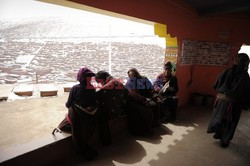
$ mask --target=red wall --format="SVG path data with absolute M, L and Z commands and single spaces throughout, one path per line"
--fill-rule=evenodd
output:
M 184 66 L 180 65 L 181 47 L 183 39 L 191 39 L 207 41 L 215 41 L 230 42 L 232 45 L 232 55 L 235 55 L 243 43 L 250 44 L 250 35 L 249 31 L 250 23 L 250 19 L 245 16 L 237 15 L 225 15 L 210 17 L 201 17 L 197 16 L 192 8 L 178 0 L 174 1 L 159 0 L 155 1 L 149 0 L 78 0 L 71 0 L 79 3 L 90 6 L 110 11 L 151 21 L 161 23 L 167 25 L 167 32 L 173 37 L 177 36 L 179 52 L 178 53 L 178 68 L 177 73 L 180 89 L 178 95 L 180 99 L 179 106 L 183 106 L 188 103 L 190 94 L 194 92 L 214 95 L 215 93 L 212 86 L 219 73 L 231 65 L 231 61 L 228 66 L 221 67 L 207 66 L 195 66 L 194 68 L 192 85 L 188 86 L 188 82 L 190 81 L 190 66 Z M 221 39 L 219 35 L 221 31 L 228 31 L 229 33 L 228 39 Z

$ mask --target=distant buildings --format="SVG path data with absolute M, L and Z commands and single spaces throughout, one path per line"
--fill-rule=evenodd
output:
M 161 72 L 164 59 L 165 49 L 159 45 L 163 42 L 158 36 L 150 35 L 143 33 L 133 34 L 123 33 L 120 37 L 110 33 L 110 25 L 100 25 L 102 26 L 93 25 L 86 22 L 87 17 L 82 17 L 82 21 L 73 22 L 64 18 L 46 17 L 35 17 L 33 18 L 6 20 L 0 20 L 1 25 L 0 30 L 0 84 L 7 83 L 25 82 L 26 81 L 35 83 L 71 82 L 76 80 L 76 74 L 80 67 L 86 66 L 90 68 L 95 72 L 102 70 L 109 71 L 109 65 L 111 65 L 112 73 L 113 77 L 123 78 L 127 77 L 127 70 L 132 67 L 136 67 L 142 74 L 154 79 L 159 72 Z M 111 64 L 109 64 L 109 56 L 111 52 Z M 112 30 L 120 30 L 114 28 L 118 26 L 113 26 Z M 98 22 L 99 20 L 92 20 Z M 145 34 L 145 36 L 138 34 Z M 14 78 L 12 74 L 16 75 Z M 119 34 L 117 31 L 115 34 Z
M 77 72 L 80 67 L 86 66 L 90 68 L 95 72 L 102 70 L 108 71 L 109 65 L 109 49 L 111 52 L 112 59 L 111 60 L 112 75 L 118 78 L 123 78 L 127 77 L 127 70 L 132 67 L 136 67 L 143 75 L 147 75 L 148 77 L 153 79 L 162 69 L 163 57 L 165 49 L 159 46 L 152 44 L 111 42 L 111 50 L 107 42 L 100 42 L 96 43 L 92 42 L 62 42 L 58 41 L 30 42 L 7 41 L 9 42 L 0 42 L 0 50 L 1 48 L 0 57 L 0 83 L 13 83 L 29 81 L 42 83 L 57 82 L 68 82 L 75 81 Z

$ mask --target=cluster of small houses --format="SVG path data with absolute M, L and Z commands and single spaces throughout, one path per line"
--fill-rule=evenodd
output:
M 111 70 L 114 77 L 124 78 L 127 77 L 126 72 L 131 67 L 136 67 L 141 73 L 146 75 L 150 78 L 154 78 L 161 70 L 161 67 L 164 60 L 164 53 L 165 49 L 157 45 L 140 43 L 138 44 L 133 43 L 111 42 L 113 43 L 103 42 L 96 43 L 92 42 L 68 42 L 48 41 L 40 42 L 18 41 L 7 41 L 5 42 L 0 42 L 0 84 L 29 83 L 59 83 L 75 81 L 76 74 L 80 67 L 87 66 L 95 72 L 100 70 L 104 70 L 108 71 L 109 67 L 109 59 L 111 54 Z M 22 60 L 22 57 L 29 57 L 27 58 Z

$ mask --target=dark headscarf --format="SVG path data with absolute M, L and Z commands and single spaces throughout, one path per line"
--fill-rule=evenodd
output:
M 131 72 L 135 73 L 135 77 L 137 78 L 141 78 L 142 77 L 136 68 L 133 68 L 129 69 L 127 73 L 129 74 L 129 72 Z
M 247 70 L 244 69 L 249 62 L 249 58 L 247 54 L 243 53 L 241 53 L 237 55 L 238 60 L 238 64 L 234 65 L 233 67 L 228 69 L 221 74 L 217 80 L 214 85 L 214 89 L 218 92 L 227 95 L 235 97 L 239 95 L 241 93 L 239 89 L 242 89 L 245 82 L 249 81 L 249 76 Z
M 86 81 L 87 76 L 88 77 L 92 77 L 95 76 L 95 73 L 94 73 L 89 69 L 86 67 L 82 67 L 84 68 L 80 68 L 77 74 L 77 81 L 81 82 L 79 83 L 84 83 L 82 82 Z
M 101 71 L 97 72 L 97 73 L 95 78 L 98 79 L 103 79 L 101 80 L 106 81 L 107 78 L 111 76 L 108 72 L 104 71 Z
M 172 69 L 172 65 L 170 61 L 166 62 L 164 65 L 164 69 Z
M 243 53 L 239 53 L 237 59 L 238 57 L 238 65 L 237 65 L 239 69 L 239 71 L 244 70 L 245 67 L 247 67 L 245 66 L 249 64 L 249 56 L 247 54 Z

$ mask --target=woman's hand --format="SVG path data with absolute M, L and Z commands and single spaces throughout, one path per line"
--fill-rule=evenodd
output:
M 150 104 L 148 103 L 152 100 L 150 98 L 146 98 L 145 104 L 148 105 Z

